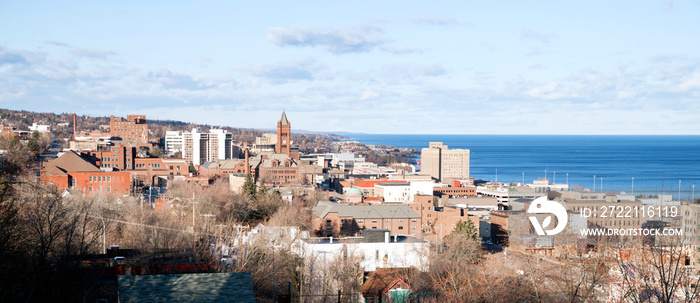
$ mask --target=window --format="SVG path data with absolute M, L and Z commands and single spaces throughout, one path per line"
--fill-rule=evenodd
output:
M 399 219 L 398 222 L 402 223 L 403 221 L 403 219 Z
M 108 186 L 107 189 L 108 192 L 111 192 L 111 186 Z
M 377 221 L 378 220 L 374 219 L 373 218 L 372 223 L 377 223 Z
M 417 220 L 418 219 L 414 218 L 413 217 L 412 222 L 417 222 Z
M 174 166 L 170 166 L 170 170 L 174 170 Z
M 89 182 L 93 182 L 93 178 L 91 175 L 89 178 Z
M 390 219 L 385 219 L 385 222 L 388 223 L 390 222 Z
M 359 223 L 363 223 L 363 219 L 358 219 L 357 222 Z
M 412 226 L 412 229 L 415 230 L 416 228 L 416 226 Z
M 403 230 L 405 228 L 403 226 L 399 226 L 398 228 L 399 230 Z

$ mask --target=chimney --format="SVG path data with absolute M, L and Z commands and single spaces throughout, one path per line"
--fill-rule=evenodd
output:
M 244 155 L 245 153 L 245 172 L 246 174 L 250 174 L 251 173 L 250 169 L 249 158 L 249 150 L 246 146 L 245 150 Z
M 75 139 L 77 128 L 76 122 L 77 120 L 76 115 L 74 112 L 73 117 L 73 136 Z

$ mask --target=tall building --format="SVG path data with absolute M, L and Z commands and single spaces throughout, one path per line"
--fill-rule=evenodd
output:
M 183 158 L 196 165 L 200 165 L 208 161 L 217 161 L 221 159 L 230 159 L 232 154 L 232 144 L 233 138 L 232 134 L 225 130 L 221 129 L 210 129 L 209 132 L 201 133 L 196 129 L 192 129 L 192 132 L 182 132 Z
M 113 114 L 110 118 L 110 136 L 114 138 L 119 138 L 124 141 L 128 141 L 144 143 L 148 143 L 148 126 L 145 115 L 128 115 L 125 120 L 118 117 L 114 118 Z
M 173 155 L 178 152 L 182 153 L 184 148 L 183 143 L 183 136 L 181 132 L 177 131 L 166 131 L 165 138 L 165 149 L 168 155 Z
M 428 148 L 423 148 L 421 154 L 421 172 L 430 176 L 442 182 L 449 178 L 469 178 L 470 156 L 470 150 L 466 149 L 448 149 L 448 145 L 443 145 L 442 142 L 430 142 Z
M 282 153 L 290 155 L 291 147 L 291 126 L 284 111 L 283 113 L 280 120 L 277 125 L 277 139 L 275 147 L 275 153 Z

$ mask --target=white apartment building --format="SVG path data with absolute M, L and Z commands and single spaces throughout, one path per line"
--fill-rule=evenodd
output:
M 230 159 L 232 154 L 232 149 L 233 135 L 227 131 L 222 129 L 210 129 L 209 132 L 199 132 L 196 128 L 191 131 L 182 133 L 182 155 L 187 161 L 196 165 L 200 165 L 208 161 L 216 161 L 226 159 Z M 175 139 L 173 142 L 177 142 Z
M 168 155 L 173 155 L 178 152 L 183 152 L 184 147 L 183 136 L 181 132 L 177 131 L 166 131 L 165 140 L 165 150 Z

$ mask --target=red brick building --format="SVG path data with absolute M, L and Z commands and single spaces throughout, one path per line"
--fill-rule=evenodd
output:
M 60 157 L 56 159 L 46 162 L 41 169 L 41 179 L 43 184 L 54 185 L 59 190 L 70 189 L 82 191 L 87 194 L 92 193 L 102 193 L 118 195 L 126 195 L 130 194 L 131 178 L 130 172 L 112 171 L 103 171 L 97 166 L 70 150 Z
M 128 115 L 125 120 L 118 117 L 110 116 L 110 133 L 111 137 L 120 139 L 126 141 L 148 143 L 148 126 L 145 115 Z

